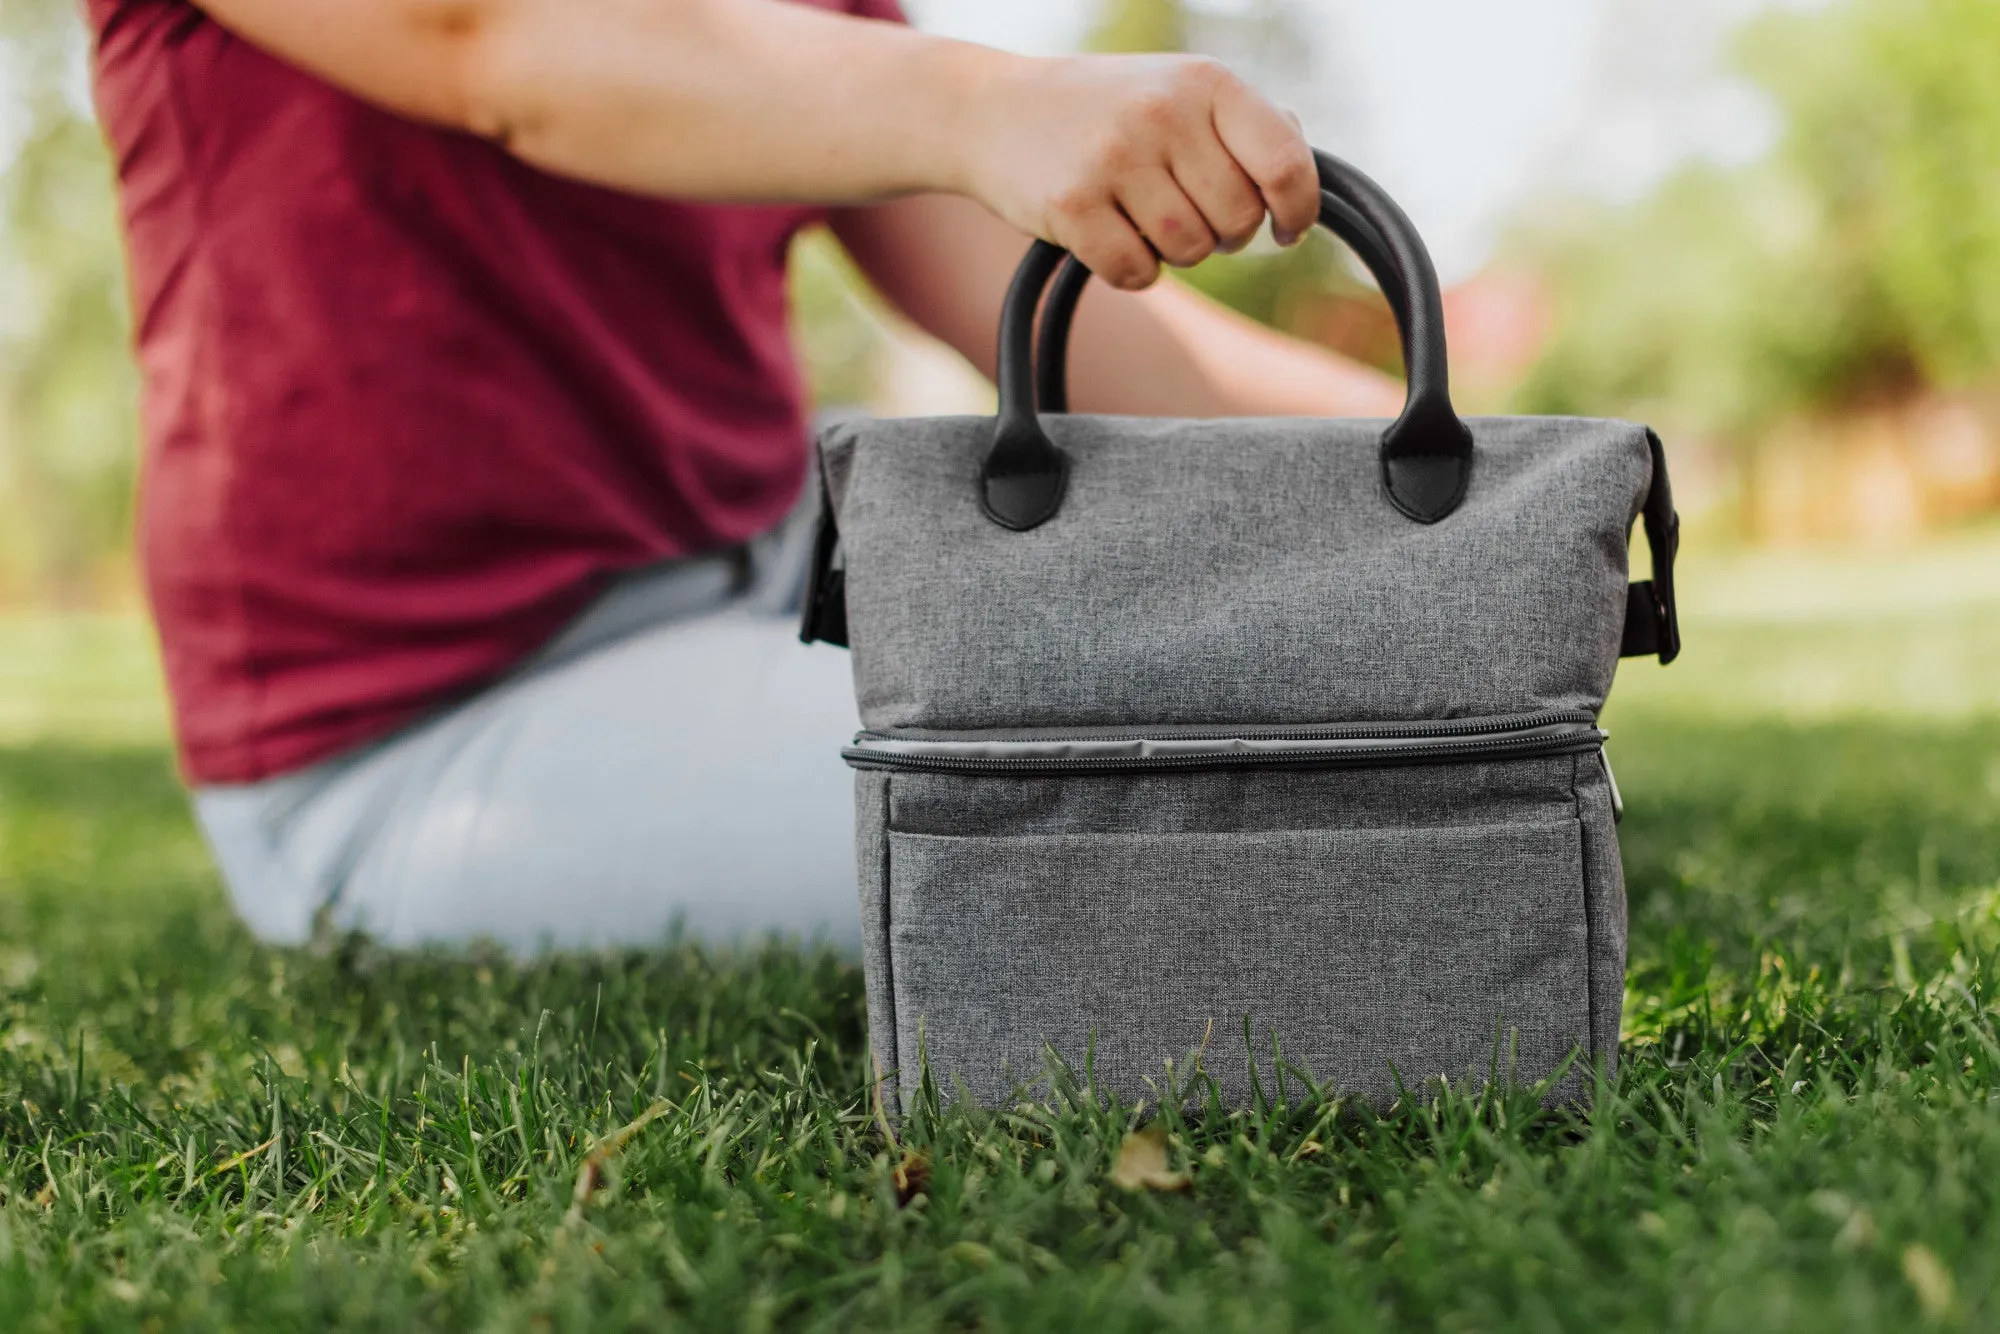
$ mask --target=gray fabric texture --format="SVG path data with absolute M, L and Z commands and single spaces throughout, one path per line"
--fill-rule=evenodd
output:
M 1588 953 L 1579 827 L 1574 821 L 1406 830 L 1294 830 L 1233 834 L 1032 835 L 995 839 L 890 833 L 892 970 L 906 1095 L 917 1070 L 907 1056 L 920 1048 L 938 1082 L 991 1105 L 1041 1073 L 1046 1041 L 1080 1074 L 1088 1062 L 1100 1091 L 1158 1101 L 1168 1059 L 1180 1065 L 1207 1040 L 1202 1062 L 1233 1102 L 1248 1101 L 1253 1056 L 1267 1092 L 1274 1090 L 1273 1047 L 1317 1081 L 1382 1102 L 1438 1076 L 1478 1082 L 1499 1062 L 1503 1073 L 1533 1080 L 1588 1043 Z
M 1055 777 L 896 774 L 888 787 L 889 826 L 899 832 L 999 838 L 1011 835 L 1236 833 L 1309 829 L 1350 830 L 1430 828 L 1462 824 L 1545 823 L 1576 815 L 1571 785 L 1578 766 L 1573 757 L 1559 756 L 1507 762 L 1358 770 L 1257 769 L 1184 773 L 1108 773 Z
M 889 902 L 890 875 L 888 828 L 889 779 L 885 774 L 855 773 L 857 883 L 860 901 L 864 973 L 871 1045 L 877 1078 L 892 1086 L 884 1089 L 885 1097 L 894 1102 L 893 1082 L 900 1069 L 891 961 Z
M 1628 935 L 1627 902 L 1613 814 L 1609 774 L 1601 754 L 1573 757 L 1578 818 L 1584 834 L 1584 857 L 1591 956 L 1590 992 L 1592 1049 L 1607 1075 L 1615 1073 L 1622 1016 Z
M 997 1103 L 1043 1076 L 1045 1043 L 1102 1092 L 1157 1099 L 1170 1060 L 1184 1073 L 1194 1052 L 1235 1102 L 1275 1088 L 1278 1052 L 1330 1088 L 1383 1102 L 1435 1079 L 1538 1081 L 1575 1057 L 1551 1101 L 1586 1093 L 1591 1065 L 1615 1063 L 1625 960 L 1625 903 L 1606 770 L 1595 752 L 1376 767 L 1033 773 L 866 772 L 858 785 L 865 954 L 875 1051 L 908 1097 L 926 1066 L 944 1092 Z M 1053 729 L 1243 729 L 1500 720 L 1562 709 L 1596 716 L 1614 676 L 1625 613 L 1629 532 L 1652 477 L 1644 427 L 1583 419 L 1476 419 L 1473 481 L 1462 508 L 1435 526 L 1408 521 L 1382 497 L 1374 448 L 1382 423 L 1303 420 L 1198 422 L 1056 416 L 1044 424 L 1073 462 L 1060 515 L 1027 534 L 999 528 L 980 512 L 976 482 L 992 419 L 844 422 L 822 436 L 822 466 L 842 539 L 855 684 L 864 726 L 902 741 L 1047 739 Z
M 994 427 L 989 417 L 842 422 L 822 435 L 823 458 L 845 550 L 848 614 L 860 715 L 870 730 L 1119 724 L 1378 722 L 1601 708 L 1617 659 L 1626 602 L 1628 532 L 1651 479 L 1646 431 L 1632 423 L 1562 418 L 1470 419 L 1477 448 L 1470 490 L 1460 510 L 1433 526 L 1403 518 L 1382 495 L 1375 453 L 1380 422 L 1298 419 L 1191 421 L 1073 416 L 1046 418 L 1048 433 L 1073 459 L 1067 500 L 1055 519 L 1026 534 L 1000 528 L 980 513 L 976 477 Z

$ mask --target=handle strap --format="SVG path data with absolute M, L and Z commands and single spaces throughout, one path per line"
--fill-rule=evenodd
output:
M 1035 356 L 1036 398 L 1042 414 L 1068 413 L 1067 375 L 1070 334 L 1078 304 L 1093 274 L 1074 254 L 1064 260 L 1043 302 L 1039 336 Z M 1395 265 L 1379 235 L 1359 213 L 1330 193 L 1322 191 L 1319 222 L 1346 243 L 1373 273 L 1392 272 Z M 1402 287 L 1388 284 L 1381 289 L 1394 310 L 1399 330 L 1407 320 Z
M 1445 518 L 1462 500 L 1470 475 L 1473 440 L 1451 406 L 1441 297 L 1435 272 L 1421 238 L 1399 206 L 1368 177 L 1331 155 L 1315 152 L 1322 188 L 1371 230 L 1379 245 L 1363 242 L 1355 248 L 1387 294 L 1397 315 L 1410 380 L 1404 412 L 1381 437 L 1380 454 L 1384 490 L 1394 507 L 1414 521 L 1429 523 Z M 1066 487 L 1069 460 L 1048 438 L 1037 418 L 1034 316 L 1044 290 L 1067 255 L 1061 248 L 1038 241 L 1023 259 L 1003 304 L 999 352 L 1000 407 L 993 442 L 980 476 L 982 509 L 993 522 L 1020 532 L 1039 526 L 1058 513 Z M 1338 212 L 1321 221 L 1344 236 L 1351 220 Z M 1050 334 L 1043 335 L 1066 349 L 1067 332 Z

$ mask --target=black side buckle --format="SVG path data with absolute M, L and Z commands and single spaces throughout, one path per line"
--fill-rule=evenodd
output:
M 1670 663 L 1680 654 L 1681 643 L 1675 586 L 1675 565 L 1679 550 L 1680 520 L 1674 508 L 1664 449 L 1656 433 L 1647 431 L 1653 474 L 1652 483 L 1640 514 L 1652 558 L 1653 579 L 1630 584 L 1621 648 L 1621 657 L 1656 655 L 1662 665 Z
M 1633 583 L 1628 588 L 1628 599 L 1620 652 L 1620 657 L 1643 657 L 1658 654 L 1664 641 L 1663 630 L 1666 623 L 1666 612 L 1655 592 L 1655 585 L 1652 579 Z
M 812 563 L 808 574 L 803 605 L 800 638 L 805 645 L 820 642 L 843 648 L 849 647 L 844 568 L 839 562 L 839 536 L 829 496 L 822 477 L 820 511 L 817 522 Z

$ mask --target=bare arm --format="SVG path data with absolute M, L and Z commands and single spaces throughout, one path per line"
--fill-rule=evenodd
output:
M 777 0 L 196 0 L 214 18 L 246 39 L 365 99 L 408 116 L 484 135 L 540 167 L 624 189 L 691 199 L 855 203 L 935 190 L 973 197 L 1018 229 L 1066 244 L 1117 286 L 1144 287 L 1157 275 L 1160 257 L 1183 265 L 1250 236 L 1268 213 L 1282 235 L 1303 233 L 1318 210 L 1313 164 L 1295 123 L 1216 63 L 1185 56 L 1026 58 Z
M 1079 411 L 1182 416 L 1266 415 L 1393 416 L 1402 409 L 1402 387 L 1382 374 L 1257 324 L 1178 284 L 1166 283 L 1139 294 L 1112 291 L 1094 283 L 1079 308 L 1071 354 L 1072 405 Z M 837 215 L 835 231 L 879 289 L 917 324 L 954 347 L 988 375 L 994 375 L 999 307 L 1026 238 L 968 200 L 926 195 Z

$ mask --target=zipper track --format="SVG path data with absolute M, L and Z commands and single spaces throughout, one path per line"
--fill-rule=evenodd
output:
M 864 732 L 842 755 L 855 768 L 890 771 L 977 774 L 1034 774 L 1299 767 L 1350 768 L 1571 754 L 1599 749 L 1607 736 L 1586 713 L 1552 712 L 1505 720 L 1464 720 L 1414 725 L 1347 725 L 1291 731 L 1205 730 L 1048 735 L 997 742 L 933 736 L 918 738 Z M 1099 755 L 968 755 L 952 752 L 980 744 L 1026 749 L 1071 744 L 1135 747 L 1164 744 L 1185 747 L 1205 741 L 1228 742 L 1217 749 Z
M 1074 729 L 1024 729 L 1008 734 L 1008 741 L 1056 742 L 1136 739 L 1143 737 L 1170 737 L 1180 740 L 1232 740 L 1248 738 L 1263 740 L 1376 740 L 1462 736 L 1484 736 L 1565 725 L 1595 724 L 1595 715 L 1579 710 L 1550 710 L 1501 718 L 1470 718 L 1387 723 L 1320 724 L 1301 727 L 1227 727 L 1175 725 L 1141 731 L 1106 727 Z M 981 732 L 914 732 L 902 734 L 863 731 L 856 741 L 940 742 L 945 743 L 986 739 L 989 734 Z

